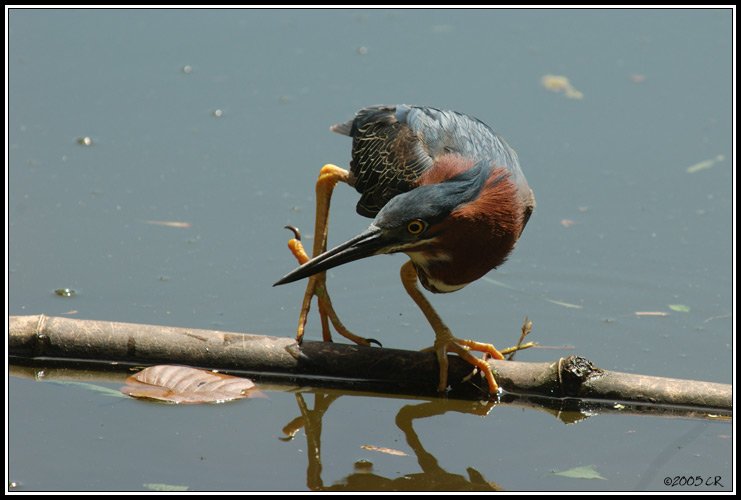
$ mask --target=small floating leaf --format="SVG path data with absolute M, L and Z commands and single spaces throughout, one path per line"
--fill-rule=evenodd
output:
M 672 310 L 678 312 L 690 312 L 690 307 L 682 304 L 669 304 L 668 307 Z
M 563 92 L 567 98 L 574 99 L 582 99 L 584 94 L 574 87 L 566 76 L 548 74 L 541 77 L 541 83 L 543 87 L 552 92 Z
M 402 451 L 390 448 L 374 446 L 375 445 L 361 445 L 360 448 L 371 451 L 376 451 L 378 452 L 396 456 L 407 456 L 407 453 Z
M 148 224 L 156 225 L 175 228 L 190 228 L 192 224 L 188 222 L 178 221 L 151 220 L 150 220 L 143 221 Z
M 157 365 L 145 369 L 133 375 L 126 380 L 127 385 L 120 390 L 129 396 L 179 404 L 220 403 L 237 399 L 264 396 L 261 392 L 254 389 L 255 385 L 251 380 L 184 366 L 166 365 Z
M 580 479 L 595 479 L 606 480 L 596 469 L 594 465 L 589 465 L 574 468 L 562 471 L 552 471 L 551 473 L 554 475 L 571 478 Z
M 80 145 L 85 146 L 90 146 L 94 143 L 93 142 L 92 138 L 88 136 L 83 136 L 85 137 L 79 137 L 76 142 Z
M 68 288 L 61 288 L 54 290 L 54 293 L 59 296 L 64 297 L 72 297 L 76 295 L 76 291 L 72 289 Z
M 726 160 L 724 155 L 718 155 L 714 158 L 712 158 L 701 161 L 686 168 L 686 172 L 692 174 L 712 167 L 718 162 Z

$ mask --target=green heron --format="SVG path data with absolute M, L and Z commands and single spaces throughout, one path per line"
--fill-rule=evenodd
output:
M 440 366 L 438 391 L 447 390 L 447 352 L 454 352 L 485 374 L 490 392 L 496 393 L 498 387 L 487 361 L 475 357 L 468 351 L 478 351 L 497 359 L 504 357 L 493 345 L 455 337 L 417 286 L 417 279 L 429 291 L 436 293 L 453 292 L 480 278 L 504 262 L 516 244 L 535 206 L 534 196 L 520 168 L 515 151 L 485 123 L 464 114 L 427 107 L 399 105 L 363 108 L 349 122 L 332 126 L 333 131 L 353 138 L 350 172 L 330 164 L 323 166 L 316 186 L 317 202 L 313 258 L 309 259 L 297 239 L 290 240 L 289 246 L 301 265 L 278 281 L 278 285 L 310 277 L 300 312 L 297 341 L 302 341 L 308 311 L 313 297 L 317 296 L 324 340 L 330 341 L 329 320 L 344 337 L 366 346 L 375 341 L 354 335 L 341 323 L 332 306 L 326 286 L 326 271 L 331 268 L 373 255 L 404 252 L 411 258 L 401 268 L 401 280 L 407 292 L 420 308 L 435 332 L 434 350 Z M 353 187 L 362 195 L 356 207 L 358 214 L 375 219 L 367 229 L 355 237 L 331 250 L 326 250 L 330 198 L 335 185 L 341 181 Z

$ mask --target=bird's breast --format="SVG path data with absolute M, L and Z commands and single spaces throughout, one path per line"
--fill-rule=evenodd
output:
M 449 255 L 437 252 L 433 253 L 421 252 L 406 252 L 412 261 L 416 270 L 421 284 L 429 291 L 435 293 L 449 293 L 459 290 L 469 283 L 450 283 L 446 278 L 447 273 L 441 271 L 451 267 L 451 258 Z
M 468 283 L 453 285 L 448 284 L 444 282 L 433 278 L 418 271 L 418 277 L 424 288 L 433 293 L 448 293 L 456 291 L 461 289 L 467 285 Z

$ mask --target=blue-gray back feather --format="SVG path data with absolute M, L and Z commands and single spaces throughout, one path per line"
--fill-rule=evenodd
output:
M 362 196 L 356 207 L 359 214 L 372 218 L 394 197 L 417 187 L 419 178 L 442 155 L 454 153 L 477 162 L 485 160 L 491 165 L 508 168 L 515 183 L 524 182 L 515 151 L 487 125 L 475 118 L 453 111 L 445 111 L 434 108 L 403 105 L 390 106 L 375 106 L 361 109 L 351 121 L 333 126 L 331 130 L 353 138 L 352 159 L 350 163 L 351 183 Z

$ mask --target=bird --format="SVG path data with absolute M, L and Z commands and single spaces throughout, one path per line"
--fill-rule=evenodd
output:
M 309 278 L 300 312 L 296 340 L 301 343 L 312 298 L 317 296 L 324 340 L 331 341 L 330 320 L 340 334 L 362 346 L 380 342 L 357 336 L 345 327 L 332 306 L 326 284 L 326 270 L 374 255 L 404 253 L 409 257 L 400 270 L 402 285 L 430 323 L 435 335 L 434 350 L 439 366 L 438 391 L 444 393 L 448 387 L 448 351 L 457 354 L 484 374 L 490 393 L 497 394 L 499 388 L 486 358 L 503 359 L 502 353 L 491 344 L 455 337 L 419 288 L 417 282 L 432 294 L 454 292 L 477 280 L 503 263 L 514 248 L 536 206 L 534 194 L 523 174 L 516 151 L 485 123 L 467 114 L 430 107 L 400 104 L 365 107 L 357 112 L 352 120 L 329 127 L 332 131 L 352 138 L 352 153 L 349 171 L 332 164 L 323 165 L 316 185 L 317 203 L 313 252 L 311 259 L 304 251 L 298 235 L 288 243 L 300 266 L 282 277 L 274 286 Z M 361 195 L 356 207 L 357 214 L 373 219 L 368 228 L 346 242 L 327 251 L 328 218 L 332 191 L 340 181 L 355 188 Z M 476 358 L 470 351 L 483 352 L 483 358 Z

